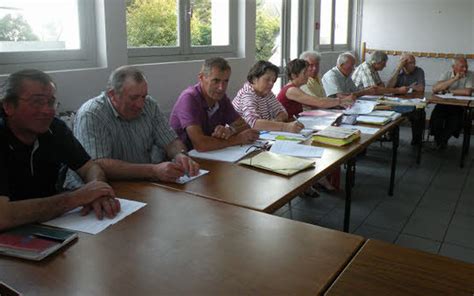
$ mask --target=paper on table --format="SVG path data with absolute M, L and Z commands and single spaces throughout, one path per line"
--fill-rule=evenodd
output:
M 118 198 L 120 202 L 121 209 L 115 218 L 111 219 L 104 217 L 103 220 L 98 220 L 95 215 L 94 211 L 92 211 L 86 216 L 80 216 L 80 208 L 77 208 L 68 212 L 61 216 L 52 220 L 43 223 L 43 224 L 63 228 L 87 233 L 96 234 L 104 230 L 108 227 L 118 222 L 134 212 L 145 206 L 147 204 L 141 202 Z
M 311 129 L 317 131 L 325 129 L 327 127 L 332 125 L 337 118 L 338 117 L 316 117 L 306 116 L 302 116 L 297 119 L 306 127 L 304 128 Z
M 373 101 L 377 100 L 383 96 L 380 95 L 365 95 L 360 97 L 357 99 L 362 100 L 368 100 Z
M 360 131 L 361 133 L 365 134 L 369 134 L 371 135 L 377 133 L 379 130 L 379 128 L 367 127 L 363 126 L 351 125 L 342 124 L 344 125 L 340 125 L 340 126 L 345 128 L 356 129 Z
M 464 100 L 474 100 L 474 97 L 468 96 L 454 96 L 453 94 L 449 93 L 447 94 L 441 95 L 436 95 L 436 96 L 447 99 L 451 99 Z
M 373 111 L 374 108 L 377 104 L 377 102 L 360 100 L 357 100 L 353 106 L 351 108 L 344 110 L 344 114 L 367 114 Z
M 184 184 L 189 182 L 204 175 L 209 173 L 209 171 L 207 170 L 200 169 L 197 175 L 192 177 L 187 175 L 181 176 L 181 177 L 177 179 L 176 183 L 180 184 Z
M 254 145 L 236 145 L 238 146 L 225 147 L 227 148 L 212 151 L 204 152 L 199 152 L 194 149 L 189 151 L 188 155 L 192 157 L 228 162 L 235 162 L 257 149 Z
M 386 117 L 374 116 L 358 116 L 357 121 L 357 122 L 373 124 L 384 124 L 391 121 L 392 120 Z
M 271 152 L 284 155 L 307 158 L 318 158 L 322 157 L 323 152 L 324 148 L 312 146 L 310 145 L 298 144 L 292 141 L 276 141 L 272 146 L 270 150 Z
M 273 131 L 269 131 L 271 132 L 260 133 L 260 137 L 258 138 L 265 140 L 272 140 L 270 141 L 280 140 L 276 137 L 280 137 L 302 141 L 303 141 L 309 138 L 308 137 L 303 135 L 304 134 L 287 132 Z

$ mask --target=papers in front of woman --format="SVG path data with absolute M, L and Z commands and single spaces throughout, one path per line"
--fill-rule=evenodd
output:
M 439 98 L 450 99 L 465 100 L 474 101 L 474 97 L 470 96 L 456 96 L 451 93 L 441 95 L 441 94 L 435 96 L 441 97 Z

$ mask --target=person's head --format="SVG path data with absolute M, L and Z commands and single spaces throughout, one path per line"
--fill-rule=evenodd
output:
M 145 100 L 148 94 L 148 87 L 146 78 L 142 72 L 136 68 L 129 66 L 121 66 L 113 71 L 110 75 L 107 85 L 107 93 L 114 107 L 121 117 L 126 120 L 131 120 L 141 116 L 145 104 Z
M 299 58 L 302 59 L 306 60 L 308 63 L 308 73 L 309 77 L 314 78 L 316 78 L 319 72 L 319 71 L 321 56 L 318 52 L 314 51 L 306 51 L 301 54 Z
M 270 93 L 277 78 L 279 73 L 279 68 L 275 65 L 268 61 L 260 60 L 252 66 L 248 73 L 247 78 L 248 82 L 252 85 L 255 91 L 259 96 L 264 97 Z
M 286 72 L 288 80 L 292 81 L 297 87 L 306 83 L 308 79 L 308 62 L 302 59 L 294 59 L 287 64 L 286 68 Z
M 354 70 L 355 65 L 356 61 L 355 56 L 350 52 L 344 52 L 339 55 L 337 59 L 337 66 L 338 68 L 344 76 L 349 77 Z
M 452 61 L 452 68 L 455 74 L 459 73 L 462 74 L 466 74 L 466 73 L 468 70 L 468 65 L 467 60 L 463 57 L 457 57 L 459 58 L 454 58 Z
M 10 128 L 15 131 L 23 135 L 34 136 L 47 132 L 55 115 L 55 109 L 56 99 L 54 95 L 56 90 L 55 84 L 49 75 L 39 70 L 31 69 L 16 72 L 10 75 L 3 84 L 2 91 L 2 103 Z
M 203 64 L 199 76 L 200 83 L 202 90 L 203 94 L 208 103 L 217 102 L 225 96 L 226 91 L 229 81 L 231 73 L 231 68 L 227 61 L 223 58 L 219 57 L 214 58 L 206 59 Z
M 388 58 L 387 54 L 385 52 L 381 51 L 375 51 L 371 56 L 369 62 L 376 71 L 380 71 L 384 69 L 386 65 Z
M 409 74 L 415 71 L 416 65 L 416 61 L 414 55 L 409 53 L 403 53 L 400 58 L 400 60 L 405 60 L 405 63 L 403 68 L 406 73 Z

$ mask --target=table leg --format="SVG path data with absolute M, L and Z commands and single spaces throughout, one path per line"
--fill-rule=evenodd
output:
M 351 203 L 351 195 L 352 187 L 354 186 L 354 182 L 355 168 L 356 161 L 355 157 L 350 159 L 349 160 L 346 165 L 346 173 L 345 188 L 346 198 L 345 205 L 344 220 L 343 231 L 345 232 L 349 232 L 350 219 Z
M 393 196 L 394 187 L 395 175 L 396 170 L 397 158 L 399 142 L 399 126 L 397 125 L 390 131 L 392 142 L 392 158 L 391 173 L 390 178 L 389 191 L 388 192 L 389 196 Z
M 420 113 L 420 123 L 421 127 L 420 138 L 418 144 L 418 149 L 417 153 L 416 164 L 420 164 L 421 162 L 421 158 L 423 142 L 425 132 L 426 112 L 424 108 L 420 109 L 418 109 Z
M 464 119 L 465 117 L 463 136 L 463 143 L 461 153 L 460 167 L 462 168 L 464 167 L 464 163 L 465 157 L 469 150 L 470 142 L 471 127 L 472 123 L 471 113 L 472 113 L 469 107 L 465 107 Z

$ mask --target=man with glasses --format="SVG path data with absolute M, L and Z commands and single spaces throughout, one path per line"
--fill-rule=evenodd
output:
M 79 206 L 83 206 L 82 213 L 86 214 L 93 209 L 100 220 L 105 216 L 112 219 L 120 209 L 120 205 L 112 189 L 105 181 L 104 173 L 98 165 L 91 161 L 89 156 L 62 121 L 54 117 L 56 101 L 54 95 L 56 88 L 50 76 L 38 70 L 23 70 L 10 75 L 4 83 L 0 112 L 0 229 L 5 229 L 27 223 L 46 221 Z M 69 192 L 62 192 L 61 174 L 67 167 L 74 169 L 87 184 L 77 190 Z

